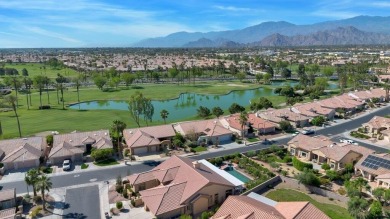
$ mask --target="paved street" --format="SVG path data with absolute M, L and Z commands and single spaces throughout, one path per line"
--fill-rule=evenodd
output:
M 51 176 L 54 188 L 57 188 L 103 181 L 115 179 L 118 175 L 125 176 L 131 174 L 150 170 L 155 166 L 142 164 L 131 164 L 127 166 L 122 165 L 109 168 L 105 168 L 72 173 L 73 174 L 57 175 Z M 367 115 L 365 115 L 345 121 L 337 123 L 333 123 L 332 126 L 322 129 L 316 131 L 316 135 L 323 135 L 332 137 L 337 142 L 341 136 L 341 134 L 347 130 L 351 130 L 360 127 L 362 123 L 369 121 L 374 115 L 383 116 L 390 114 L 390 107 L 387 106 Z M 252 145 L 212 152 L 194 156 L 191 158 L 198 159 L 206 159 L 208 158 L 222 156 L 238 152 L 245 152 L 253 150 L 261 149 L 271 146 L 259 143 Z M 4 189 L 11 188 L 16 188 L 18 193 L 23 193 L 27 192 L 25 183 L 21 180 L 18 181 L 2 183 L 0 180 L 0 186 L 4 186 Z M 387 150 L 379 147 L 361 142 L 357 142 L 361 145 L 372 149 L 378 152 L 387 152 Z M 275 144 L 285 144 L 293 137 L 289 135 L 272 142 Z
M 69 206 L 63 211 L 64 218 L 75 218 L 84 219 L 91 218 L 89 219 L 101 218 L 100 210 L 99 193 L 99 189 L 97 185 L 92 186 L 84 187 L 69 189 L 67 189 L 66 194 L 65 203 Z

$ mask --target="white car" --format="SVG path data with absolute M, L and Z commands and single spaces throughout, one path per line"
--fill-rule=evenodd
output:
M 63 162 L 63 170 L 66 171 L 71 169 L 71 160 L 69 159 L 65 159 Z
M 299 133 L 300 132 L 295 132 L 291 135 L 293 136 L 297 136 Z

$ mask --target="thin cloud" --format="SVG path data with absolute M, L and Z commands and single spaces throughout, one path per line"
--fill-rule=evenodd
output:
M 312 12 L 311 15 L 321 17 L 331 18 L 338 19 L 343 19 L 355 17 L 360 15 L 360 14 L 353 12 L 347 11 L 343 11 L 325 10 L 319 10 Z
M 377 2 L 373 2 L 369 5 L 371 6 L 381 8 L 386 7 L 390 7 L 390 2 L 387 2 L 379 1 Z
M 79 43 L 82 42 L 78 40 L 64 35 L 62 34 L 51 31 L 46 30 L 39 27 L 25 27 L 25 29 L 33 33 L 41 35 L 48 37 L 59 39 L 66 42 L 75 43 Z
M 236 12 L 245 11 L 250 11 L 253 9 L 249 8 L 238 7 L 230 6 L 225 6 L 217 5 L 215 6 L 214 7 L 214 8 L 225 11 L 232 11 Z

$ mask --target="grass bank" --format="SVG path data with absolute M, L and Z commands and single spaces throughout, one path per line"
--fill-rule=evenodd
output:
M 294 190 L 286 189 L 277 189 L 279 190 L 272 191 L 267 194 L 266 197 L 278 202 L 282 201 L 286 202 L 293 201 L 308 201 L 312 204 L 314 205 L 322 211 L 331 218 L 334 219 L 352 219 L 352 218 L 346 209 L 336 205 L 331 204 L 327 204 L 318 202 L 307 195 L 303 193 Z

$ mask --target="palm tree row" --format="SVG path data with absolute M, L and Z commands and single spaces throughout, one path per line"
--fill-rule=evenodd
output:
M 25 181 L 28 187 L 29 186 L 32 186 L 33 190 L 34 197 L 38 196 L 36 195 L 39 190 L 41 193 L 42 200 L 43 210 L 46 210 L 46 205 L 45 194 L 46 190 L 48 193 L 52 187 L 52 183 L 50 179 L 47 175 L 42 173 L 37 168 L 35 169 L 30 169 L 27 173 L 25 177 Z M 28 188 L 27 186 L 27 190 L 28 190 Z

